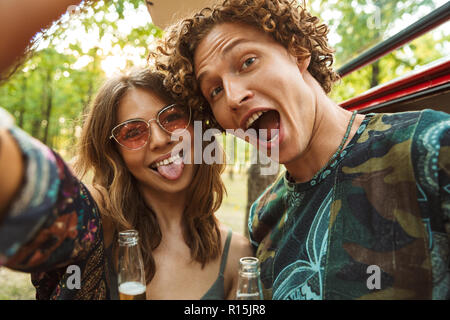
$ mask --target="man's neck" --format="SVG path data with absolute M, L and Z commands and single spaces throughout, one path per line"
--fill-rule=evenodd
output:
M 310 180 L 326 165 L 336 152 L 343 140 L 352 116 L 352 112 L 346 110 L 338 106 L 331 100 L 327 98 L 318 106 L 313 128 L 312 136 L 304 152 L 298 157 L 288 163 L 284 164 L 291 177 L 297 182 L 305 182 Z M 343 148 L 350 142 L 365 117 L 362 115 L 357 115 L 353 122 L 351 129 Z

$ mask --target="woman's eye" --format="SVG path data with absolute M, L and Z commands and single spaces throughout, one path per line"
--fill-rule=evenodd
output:
M 161 122 L 164 124 L 168 124 L 168 123 L 176 121 L 182 118 L 183 116 L 177 113 L 174 113 L 169 115 Z
M 211 92 L 211 95 L 210 93 L 211 98 L 213 98 L 217 95 L 219 94 L 222 89 L 222 87 L 218 87 L 214 88 Z
M 247 68 L 252 64 L 253 64 L 256 59 L 257 58 L 254 57 L 246 59 L 242 66 L 242 69 L 246 69 Z
M 124 135 L 125 140 L 126 139 L 130 139 L 135 137 L 143 133 L 142 132 L 140 129 L 131 129 L 127 131 L 126 131 Z

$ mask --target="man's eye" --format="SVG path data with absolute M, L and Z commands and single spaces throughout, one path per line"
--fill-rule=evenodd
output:
M 246 59 L 242 66 L 242 69 L 246 69 L 247 68 L 252 64 L 253 64 L 256 59 L 257 58 L 254 57 Z
M 213 98 L 217 95 L 219 94 L 222 89 L 222 87 L 218 87 L 214 88 L 211 92 L 211 95 L 210 93 L 211 98 Z

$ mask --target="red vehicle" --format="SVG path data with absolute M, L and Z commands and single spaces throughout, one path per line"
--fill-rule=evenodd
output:
M 418 110 L 429 108 L 450 113 L 450 57 L 447 56 L 391 81 L 373 88 L 360 95 L 340 103 L 341 106 L 349 110 L 357 110 L 361 113 L 374 112 L 396 112 Z M 397 34 L 363 53 L 358 57 L 341 67 L 338 71 L 342 77 L 372 62 L 444 23 L 450 20 L 450 2 L 447 3 L 416 22 Z

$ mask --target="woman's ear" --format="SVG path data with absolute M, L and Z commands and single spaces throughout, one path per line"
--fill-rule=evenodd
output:
M 306 57 L 308 58 L 298 59 L 297 60 L 297 64 L 301 73 L 303 74 L 308 68 L 310 63 L 311 57 L 311 56 Z

